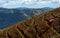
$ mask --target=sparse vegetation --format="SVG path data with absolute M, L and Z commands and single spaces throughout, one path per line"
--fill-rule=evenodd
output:
M 12 26 L 5 29 L 1 31 L 0 32 L 0 38 L 60 38 L 60 21 L 59 23 L 60 19 L 60 16 L 59 18 L 60 14 L 60 8 L 58 8 L 53 10 L 48 12 L 47 12 L 43 14 L 41 14 L 33 18 L 23 21 Z M 49 24 L 49 21 L 52 17 L 54 20 L 52 24 Z

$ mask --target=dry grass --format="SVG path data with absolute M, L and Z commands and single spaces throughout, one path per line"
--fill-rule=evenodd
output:
M 60 38 L 60 22 L 59 24 L 60 20 L 60 8 L 56 8 L 58 9 L 55 9 L 51 11 L 49 11 L 43 14 L 41 14 L 33 18 L 26 20 L 23 21 L 12 26 L 2 30 L 0 30 L 0 38 Z M 52 17 L 54 20 L 53 24 L 49 24 L 49 23 L 48 19 L 49 21 Z

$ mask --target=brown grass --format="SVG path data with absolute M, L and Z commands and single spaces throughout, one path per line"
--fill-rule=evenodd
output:
M 26 20 L 23 21 L 12 26 L 7 28 L 0 31 L 0 38 L 60 38 L 60 8 L 56 8 L 58 9 L 55 9 L 51 11 L 49 11 L 43 14 L 41 14 L 33 18 Z M 48 19 L 49 21 L 52 17 L 54 20 L 53 24 L 49 24 L 49 23 Z

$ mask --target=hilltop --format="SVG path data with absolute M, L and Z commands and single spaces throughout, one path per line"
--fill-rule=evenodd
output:
M 53 10 L 52 10 L 41 14 L 37 16 L 30 19 L 25 20 L 16 24 L 14 24 L 14 25 L 0 31 L 0 38 L 60 38 L 60 8 L 58 8 Z M 54 19 L 53 23 L 50 23 L 49 21 L 50 19 Z

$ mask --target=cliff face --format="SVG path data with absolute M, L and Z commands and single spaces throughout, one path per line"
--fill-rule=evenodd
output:
M 11 26 L 11 27 L 4 29 L 4 30 L 0 31 L 0 38 L 60 38 L 60 8 L 58 8 L 51 11 L 48 11 L 48 12 L 39 15 L 30 19 L 21 22 L 16 24 L 14 26 Z M 52 19 L 53 19 L 53 20 Z M 52 21 L 51 20 L 52 20 Z

